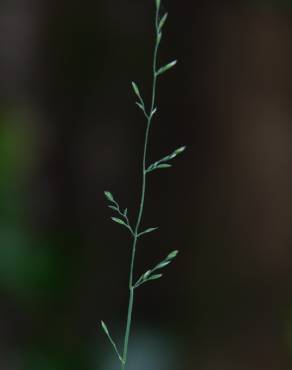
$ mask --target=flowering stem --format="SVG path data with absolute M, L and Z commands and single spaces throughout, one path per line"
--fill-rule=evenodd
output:
M 145 135 L 144 148 L 143 154 L 142 175 L 142 185 L 141 198 L 138 216 L 134 232 L 133 239 L 131 263 L 130 269 L 129 284 L 129 297 L 127 321 L 125 334 L 123 356 L 122 370 L 126 370 L 128 351 L 130 334 L 131 330 L 132 318 L 134 302 L 135 288 L 133 281 L 135 264 L 136 250 L 138 240 L 140 231 L 140 227 L 144 209 L 146 191 L 147 179 L 147 169 L 146 165 L 149 136 L 151 125 L 153 118 L 155 106 L 157 82 L 157 57 L 161 36 L 159 29 L 159 6 L 156 6 L 155 26 L 156 30 L 156 40 L 154 52 L 153 63 L 153 76 L 152 91 L 151 106 L 150 111 L 147 115 L 147 123 Z

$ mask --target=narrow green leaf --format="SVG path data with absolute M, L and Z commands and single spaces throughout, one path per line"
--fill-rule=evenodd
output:
M 145 116 L 148 121 L 149 118 L 148 113 L 146 111 L 144 103 L 141 97 L 140 99 L 141 103 L 137 102 L 136 103 L 137 106 L 141 109 Z
M 168 17 L 168 13 L 165 13 L 163 17 L 161 19 L 159 23 L 159 30 L 161 30 L 165 24 L 166 21 Z
M 171 62 L 166 65 L 162 67 L 157 71 L 157 75 L 160 75 L 164 73 L 174 67 L 177 63 L 176 59 L 175 61 Z
M 159 169 L 166 169 L 172 167 L 172 165 L 168 164 L 159 164 L 161 165 L 157 165 L 156 168 Z
M 141 98 L 141 97 L 139 89 L 136 83 L 134 82 L 132 82 L 132 86 L 135 93 L 139 98 L 140 100 Z
M 166 260 L 167 259 L 168 260 L 172 260 L 173 259 L 178 255 L 179 251 L 177 250 L 176 250 L 172 252 L 167 256 Z
M 176 149 L 174 153 L 178 155 L 179 154 L 180 154 L 186 150 L 186 146 L 182 146 L 184 147 L 179 147 L 181 148 Z
M 109 191 L 105 191 L 104 193 L 107 199 L 111 202 L 115 201 L 114 200 L 113 196 Z
M 162 37 L 162 32 L 159 32 L 157 36 L 157 43 L 160 44 Z
M 149 228 L 139 234 L 139 236 L 141 236 L 145 234 L 150 233 L 158 229 L 158 227 L 153 227 L 155 228 Z
M 172 261 L 170 260 L 168 261 L 163 261 L 158 264 L 155 268 L 156 269 L 161 269 L 165 267 L 171 263 Z
M 115 206 L 108 206 L 109 208 L 113 210 L 118 211 L 118 208 Z
M 149 166 L 146 171 L 148 173 L 154 170 L 155 169 L 155 165 L 153 164 Z
M 152 270 L 148 270 L 148 271 L 145 272 L 147 273 L 142 274 L 135 284 L 134 287 L 136 288 L 138 287 L 147 281 L 147 279 L 150 275 L 152 272 Z
M 103 329 L 107 336 L 109 336 L 109 332 L 107 327 L 105 323 L 102 321 L 101 320 L 102 329 Z
M 144 272 L 143 279 L 143 280 L 147 279 L 150 275 L 152 271 L 153 270 L 148 270 L 145 274 Z
M 158 227 L 153 227 L 155 228 L 149 228 L 142 233 L 149 233 L 154 231 L 158 229 Z
M 124 360 L 120 354 L 119 352 L 116 344 L 112 338 L 106 325 L 102 320 L 101 322 L 102 328 L 107 336 L 109 340 L 112 345 L 115 352 L 122 364 L 123 363 L 124 365 Z
M 171 165 L 163 162 L 167 162 L 173 159 L 178 155 L 182 153 L 186 148 L 185 146 L 184 146 L 177 149 L 171 154 L 167 156 L 164 157 L 158 161 L 152 164 L 148 167 L 147 172 L 150 172 L 156 169 L 160 169 L 167 168 L 171 167 Z
M 143 112 L 145 110 L 144 106 L 140 103 L 138 102 L 136 102 L 136 104 Z
M 174 154 L 171 154 L 163 158 L 159 161 L 157 162 L 159 163 L 168 161 L 173 158 L 172 155 Z
M 157 274 L 150 276 L 148 279 L 148 281 L 152 280 L 156 280 L 161 278 L 163 275 L 161 274 Z
M 166 169 L 172 167 L 172 165 L 168 164 L 160 164 L 158 163 L 160 162 L 156 163 L 150 166 L 149 167 L 147 170 L 148 173 L 158 169 Z
M 128 211 L 127 207 L 124 211 L 124 216 L 127 217 Z
M 124 226 L 128 227 L 128 226 L 124 221 L 120 219 L 115 217 L 111 217 L 111 219 L 115 222 Z
M 162 261 L 156 265 L 153 269 L 149 270 L 141 276 L 137 282 L 136 281 L 135 288 L 136 288 L 145 283 L 151 280 L 155 280 L 160 278 L 164 275 L 160 274 L 158 274 L 150 275 L 152 274 L 156 271 L 160 269 L 162 269 L 169 265 L 177 255 L 179 253 L 176 249 L 175 251 L 173 251 Z
M 155 0 L 157 9 L 159 9 L 160 8 L 161 0 Z

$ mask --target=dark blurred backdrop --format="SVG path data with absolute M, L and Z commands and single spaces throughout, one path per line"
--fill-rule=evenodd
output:
M 162 280 L 139 290 L 134 315 L 135 329 L 132 337 L 130 370 L 284 370 L 292 368 L 292 90 L 292 1 L 184 1 L 164 0 L 163 5 L 170 14 L 160 56 L 160 63 L 179 58 L 178 68 L 162 78 L 159 87 L 159 113 L 153 127 L 150 147 L 152 160 L 160 158 L 179 146 L 187 144 L 188 150 L 170 171 L 152 174 L 144 221 L 145 226 L 160 225 L 160 232 L 146 237 L 138 250 L 137 273 L 142 272 L 176 248 L 182 252 Z M 127 285 L 130 251 L 128 236 L 123 229 L 111 223 L 103 191 L 111 190 L 123 206 L 129 208 L 131 218 L 135 217 L 140 191 L 140 168 L 145 120 L 135 106 L 130 81 L 138 81 L 149 101 L 153 39 L 154 0 L 95 1 L 41 0 L 2 0 L 0 6 L 0 370 L 107 370 L 119 368 L 107 340 L 98 327 L 99 319 L 105 320 L 120 344 L 128 304 Z

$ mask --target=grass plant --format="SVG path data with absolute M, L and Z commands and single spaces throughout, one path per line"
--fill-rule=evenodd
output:
M 167 169 L 173 166 L 169 163 L 184 151 L 186 147 L 180 147 L 170 154 L 155 162 L 149 165 L 147 160 L 150 129 L 157 110 L 156 104 L 157 88 L 157 84 L 160 76 L 173 68 L 178 62 L 175 60 L 161 67 L 158 66 L 158 53 L 162 38 L 165 24 L 168 17 L 167 13 L 161 15 L 161 0 L 155 0 L 155 43 L 152 68 L 153 74 L 151 100 L 150 106 L 147 108 L 137 83 L 132 82 L 132 89 L 137 100 L 136 104 L 143 114 L 146 122 L 144 146 L 142 165 L 142 182 L 141 197 L 136 222 L 131 224 L 128 217 L 128 209 L 121 209 L 119 204 L 116 200 L 111 192 L 105 190 L 105 197 L 109 203 L 109 207 L 116 215 L 110 218 L 116 223 L 126 228 L 130 234 L 132 241 L 132 247 L 129 280 L 129 296 L 128 311 L 124 336 L 124 342 L 122 351 L 119 350 L 117 345 L 113 339 L 106 324 L 102 321 L 101 326 L 109 340 L 117 357 L 120 362 L 121 370 L 126 370 L 128 358 L 129 342 L 132 325 L 133 310 L 136 290 L 148 282 L 160 279 L 163 275 L 162 270 L 172 262 L 176 257 L 179 251 L 175 250 L 170 253 L 160 262 L 136 279 L 134 275 L 137 246 L 139 239 L 149 233 L 156 231 L 158 227 L 152 227 L 142 230 L 141 225 L 144 210 L 146 189 L 147 189 L 147 177 L 153 172 L 158 170 Z

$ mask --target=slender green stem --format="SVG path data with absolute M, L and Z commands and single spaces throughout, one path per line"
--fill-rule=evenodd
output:
M 150 129 L 153 117 L 153 111 L 155 107 L 156 94 L 157 78 L 157 57 L 160 41 L 161 36 L 159 33 L 159 29 L 158 25 L 159 19 L 159 9 L 157 6 L 156 11 L 155 25 L 156 29 L 156 42 L 154 51 L 153 64 L 153 78 L 152 91 L 151 106 L 149 114 L 147 116 L 147 125 L 145 135 L 143 158 L 142 171 L 143 169 L 142 185 L 141 198 L 138 216 L 133 238 L 132 253 L 130 270 L 129 285 L 129 301 L 128 308 L 127 321 L 125 335 L 123 357 L 122 370 L 126 370 L 128 351 L 130 334 L 131 330 L 132 317 L 134 302 L 134 298 L 135 288 L 133 284 L 134 269 L 135 263 L 136 251 L 137 243 L 139 236 L 139 231 L 144 209 L 146 191 L 147 179 L 146 163 Z

